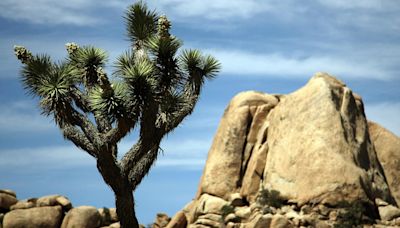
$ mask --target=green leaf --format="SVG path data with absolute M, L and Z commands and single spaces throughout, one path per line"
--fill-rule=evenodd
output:
M 164 59 L 173 57 L 181 46 L 182 46 L 182 41 L 175 37 L 167 37 L 153 36 L 146 42 L 146 46 L 153 55 L 160 59 Z
M 181 115 L 181 112 L 186 110 L 191 107 L 191 102 L 189 102 L 187 98 L 184 94 L 174 90 L 175 91 L 170 91 L 162 97 L 162 100 L 160 104 L 160 108 L 159 113 L 157 119 L 157 125 L 161 127 L 161 124 L 169 124 L 173 122 L 175 118 L 176 118 Z
M 39 95 L 38 92 L 39 89 L 42 85 L 42 80 L 48 76 L 51 72 L 53 67 L 53 63 L 51 61 L 49 56 L 47 55 L 37 55 L 32 57 L 31 61 L 27 62 L 23 67 L 21 73 L 21 80 L 24 86 L 24 87 L 30 94 L 35 95 Z
M 98 84 L 98 70 L 105 66 L 107 61 L 108 55 L 104 50 L 91 46 L 85 46 L 77 49 L 69 56 L 71 64 L 75 66 L 76 70 L 80 72 L 81 80 L 87 88 L 91 88 Z
M 219 73 L 219 72 L 221 68 L 221 64 L 213 57 L 209 55 L 202 59 L 202 71 L 204 76 L 208 79 L 212 79 L 216 77 L 217 73 Z
M 130 40 L 136 45 L 143 43 L 157 32 L 157 26 L 158 16 L 156 12 L 148 9 L 146 4 L 140 1 L 129 7 L 126 13 L 125 17 L 128 35 Z
M 137 100 L 133 102 L 143 103 L 145 100 L 156 93 L 158 83 L 155 74 L 156 69 L 153 63 L 147 59 L 141 59 L 137 61 L 136 60 L 134 65 L 127 68 L 123 71 L 121 76 L 126 82 L 129 86 L 132 99 Z
M 127 96 L 129 93 L 127 84 L 123 82 L 113 82 L 111 85 L 112 91 L 104 91 L 100 86 L 96 86 L 91 92 L 89 96 L 90 105 L 96 116 L 97 115 L 103 116 L 113 122 L 120 118 L 135 118 L 136 112 L 129 112 L 134 108 L 129 106 L 132 103 L 128 102 Z
M 184 50 L 181 55 L 180 58 L 180 65 L 182 69 L 186 71 L 190 74 L 199 69 L 200 69 L 202 61 L 201 52 L 197 50 L 191 49 L 189 50 Z
M 70 58 L 75 65 L 80 68 L 97 67 L 104 67 L 104 66 L 107 61 L 108 56 L 107 52 L 99 48 L 98 48 L 91 46 L 85 46 L 77 49 Z
M 135 62 L 135 56 L 133 52 L 131 51 L 126 51 L 126 52 L 118 57 L 117 60 L 114 65 L 116 69 L 114 73 L 114 75 L 123 75 L 126 70 L 134 66 Z

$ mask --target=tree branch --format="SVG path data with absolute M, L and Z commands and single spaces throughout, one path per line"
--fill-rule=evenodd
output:
M 124 137 L 132 130 L 134 126 L 136 121 L 133 120 L 128 118 L 119 118 L 117 122 L 117 126 L 113 128 L 106 133 L 105 138 L 108 143 L 115 144 L 117 143 Z
M 173 118 L 168 122 L 166 122 L 160 127 L 165 133 L 166 134 L 170 132 L 178 126 L 184 119 L 184 118 L 192 113 L 200 95 L 201 90 L 202 82 L 199 76 L 199 75 L 193 73 L 190 77 L 184 88 L 183 94 L 184 93 L 186 98 L 186 102 L 185 102 L 187 105 L 174 114 L 172 114 Z
M 71 97 L 72 97 L 74 101 L 76 106 L 82 110 L 82 111 L 86 113 L 90 112 L 90 104 L 88 100 L 86 95 L 83 94 L 81 90 L 80 90 L 76 87 L 75 87 L 71 89 Z
M 88 118 L 88 117 L 82 114 L 75 110 L 74 109 L 72 115 L 74 120 L 73 124 L 80 127 L 83 132 L 87 138 L 92 144 L 95 148 L 99 148 L 102 144 L 102 142 L 101 138 L 97 129 L 94 125 Z
M 61 129 L 64 136 L 64 137 L 72 142 L 78 147 L 84 150 L 93 157 L 97 159 L 97 153 L 95 149 L 91 143 L 81 131 L 80 131 L 75 127 L 69 124 L 65 124 Z

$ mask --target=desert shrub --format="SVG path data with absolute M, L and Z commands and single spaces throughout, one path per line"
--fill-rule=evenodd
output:
M 347 228 L 358 227 L 362 227 L 361 225 L 363 221 L 363 216 L 365 212 L 365 208 L 362 201 L 358 200 L 351 203 L 346 201 L 342 201 L 338 203 L 338 207 L 343 208 L 343 211 L 339 212 L 337 219 L 338 220 L 336 224 L 335 223 L 334 228 Z
M 223 222 L 224 221 L 227 215 L 232 214 L 230 213 L 234 213 L 234 207 L 232 205 L 226 204 L 228 205 L 224 205 L 221 209 L 221 214 Z
M 257 196 L 257 201 L 260 205 L 265 206 L 269 206 L 277 208 L 279 208 L 283 206 L 286 200 L 282 197 L 281 196 L 279 192 L 275 190 L 270 190 L 262 188 L 259 193 L 258 198 Z
M 225 204 L 221 209 L 221 227 L 223 228 L 227 227 L 225 225 L 225 221 L 226 217 L 230 214 L 234 214 L 235 210 L 235 207 L 229 204 Z M 238 217 L 233 218 L 235 219 L 230 219 L 229 221 L 237 223 L 238 223 L 242 220 Z

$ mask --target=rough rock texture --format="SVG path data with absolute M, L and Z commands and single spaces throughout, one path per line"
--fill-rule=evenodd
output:
M 118 217 L 116 212 L 116 208 L 99 208 L 98 211 L 101 217 L 101 224 L 102 226 L 106 226 L 116 222 L 118 221 Z
M 50 195 L 48 196 L 44 196 L 37 199 L 36 204 L 36 205 L 40 207 L 43 206 L 53 206 L 58 205 L 62 206 L 63 209 L 68 210 L 72 208 L 72 205 L 68 198 L 65 197 L 60 195 Z
M 176 213 L 166 227 L 169 228 L 177 228 L 186 227 L 187 225 L 187 219 L 184 213 L 185 212 L 180 211 Z
M 400 206 L 400 138 L 376 123 L 372 122 L 368 122 L 369 132 L 371 139 L 373 143 L 379 160 L 382 167 L 384 171 L 385 176 L 391 192 L 398 206 Z
M 378 195 L 385 198 L 390 195 L 372 145 L 369 139 L 367 124 L 361 101 L 354 96 L 351 90 L 338 80 L 325 74 L 317 74 L 302 88 L 284 98 L 271 112 L 266 121 L 270 123 L 268 130 L 268 154 L 265 168 L 263 184 L 266 189 L 274 189 L 280 192 L 282 196 L 292 201 L 301 204 L 309 202 L 323 202 L 333 205 L 342 200 L 351 201 L 361 199 L 367 201 Z
M 388 206 L 384 206 L 378 207 L 379 212 L 380 216 L 383 221 L 389 221 L 400 217 L 400 209 L 391 205 L 386 205 Z
M 62 217 L 62 211 L 61 206 L 44 206 L 46 207 L 41 207 L 26 209 L 20 209 L 14 210 L 6 214 L 3 221 L 3 228 L 29 228 L 34 227 L 49 228 L 59 228 L 61 223 Z
M 101 223 L 101 219 L 102 219 L 99 213 L 95 207 L 87 206 L 81 206 L 72 209 L 67 213 L 62 223 L 61 228 L 73 228 L 77 227 L 84 228 L 95 228 L 99 227 Z
M 36 199 L 29 199 L 27 200 L 21 200 L 19 201 L 15 204 L 10 207 L 10 210 L 23 209 L 27 209 L 31 208 L 36 207 Z
M 167 226 L 171 219 L 167 214 L 163 213 L 158 213 L 156 216 L 155 222 L 153 223 L 152 228 L 165 228 Z
M 278 103 L 278 99 L 274 96 L 255 92 L 244 92 L 234 97 L 226 109 L 221 121 L 209 152 L 207 161 L 202 178 L 198 195 L 205 193 L 223 198 L 228 200 L 230 193 L 236 192 L 242 184 L 245 169 L 241 166 L 246 166 L 252 150 L 257 140 L 257 135 L 258 131 L 256 129 L 261 127 L 259 122 L 253 124 L 255 129 L 248 138 L 249 128 L 251 125 L 253 117 L 257 111 L 259 119 L 267 114 L 269 109 L 273 108 Z M 251 172 L 245 177 L 250 178 L 254 176 Z M 249 190 L 246 194 L 251 194 Z
M 0 193 L 4 193 L 12 196 L 15 198 L 17 197 L 16 194 L 17 193 L 9 189 L 0 189 Z

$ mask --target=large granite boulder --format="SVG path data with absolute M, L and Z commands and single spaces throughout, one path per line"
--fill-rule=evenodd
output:
M 326 74 L 320 73 L 314 76 L 304 87 L 282 98 L 279 103 L 271 112 L 265 121 L 269 123 L 267 138 L 268 144 L 268 151 L 263 182 L 264 188 L 278 191 L 284 198 L 301 205 L 305 203 L 322 203 L 334 205 L 341 201 L 353 201 L 357 200 L 372 201 L 377 196 L 389 201 L 390 193 L 380 166 L 373 146 L 369 138 L 368 128 L 361 99 L 356 95 L 342 82 Z
M 197 193 L 193 201 L 178 214 L 177 219 L 187 220 L 187 227 L 234 227 L 271 226 L 275 227 L 304 226 L 332 226 L 341 223 L 343 218 L 350 218 L 361 211 L 364 220 L 351 221 L 351 223 L 370 223 L 379 217 L 378 208 L 374 203 L 376 198 L 382 199 L 395 207 L 399 192 L 399 141 L 396 136 L 367 122 L 361 97 L 355 94 L 341 81 L 325 73 L 317 73 L 304 87 L 288 95 L 270 95 L 252 91 L 240 93 L 232 99 L 225 111 L 211 146 Z M 388 213 L 383 213 L 381 207 L 380 214 L 389 214 L 386 219 L 396 217 Z M 244 211 L 242 217 L 235 214 L 239 211 Z
M 226 109 L 222 118 L 210 149 L 201 182 L 198 197 L 202 194 L 205 193 L 215 196 L 221 197 L 228 200 L 230 194 L 236 192 L 240 189 L 245 173 L 244 167 L 248 164 L 251 153 L 257 142 L 258 130 L 262 125 L 261 119 L 267 115 L 269 110 L 273 108 L 278 103 L 278 99 L 274 96 L 257 92 L 250 91 L 241 93 L 234 97 Z M 246 175 L 246 179 L 250 179 L 254 178 L 254 172 L 256 171 L 257 161 L 252 161 L 252 171 Z M 246 190 L 246 194 L 251 194 L 251 186 L 250 189 Z M 257 185 L 254 180 L 253 185 Z M 256 119 L 252 125 L 253 119 Z M 259 151 L 259 148 L 254 149 Z
M 13 210 L 8 213 L 6 213 L 3 222 L 3 228 L 31 228 L 35 227 L 46 228 L 59 228 L 61 224 L 62 218 L 62 210 L 61 206 L 45 206 L 43 207 L 39 207 L 27 209 L 19 209 Z

